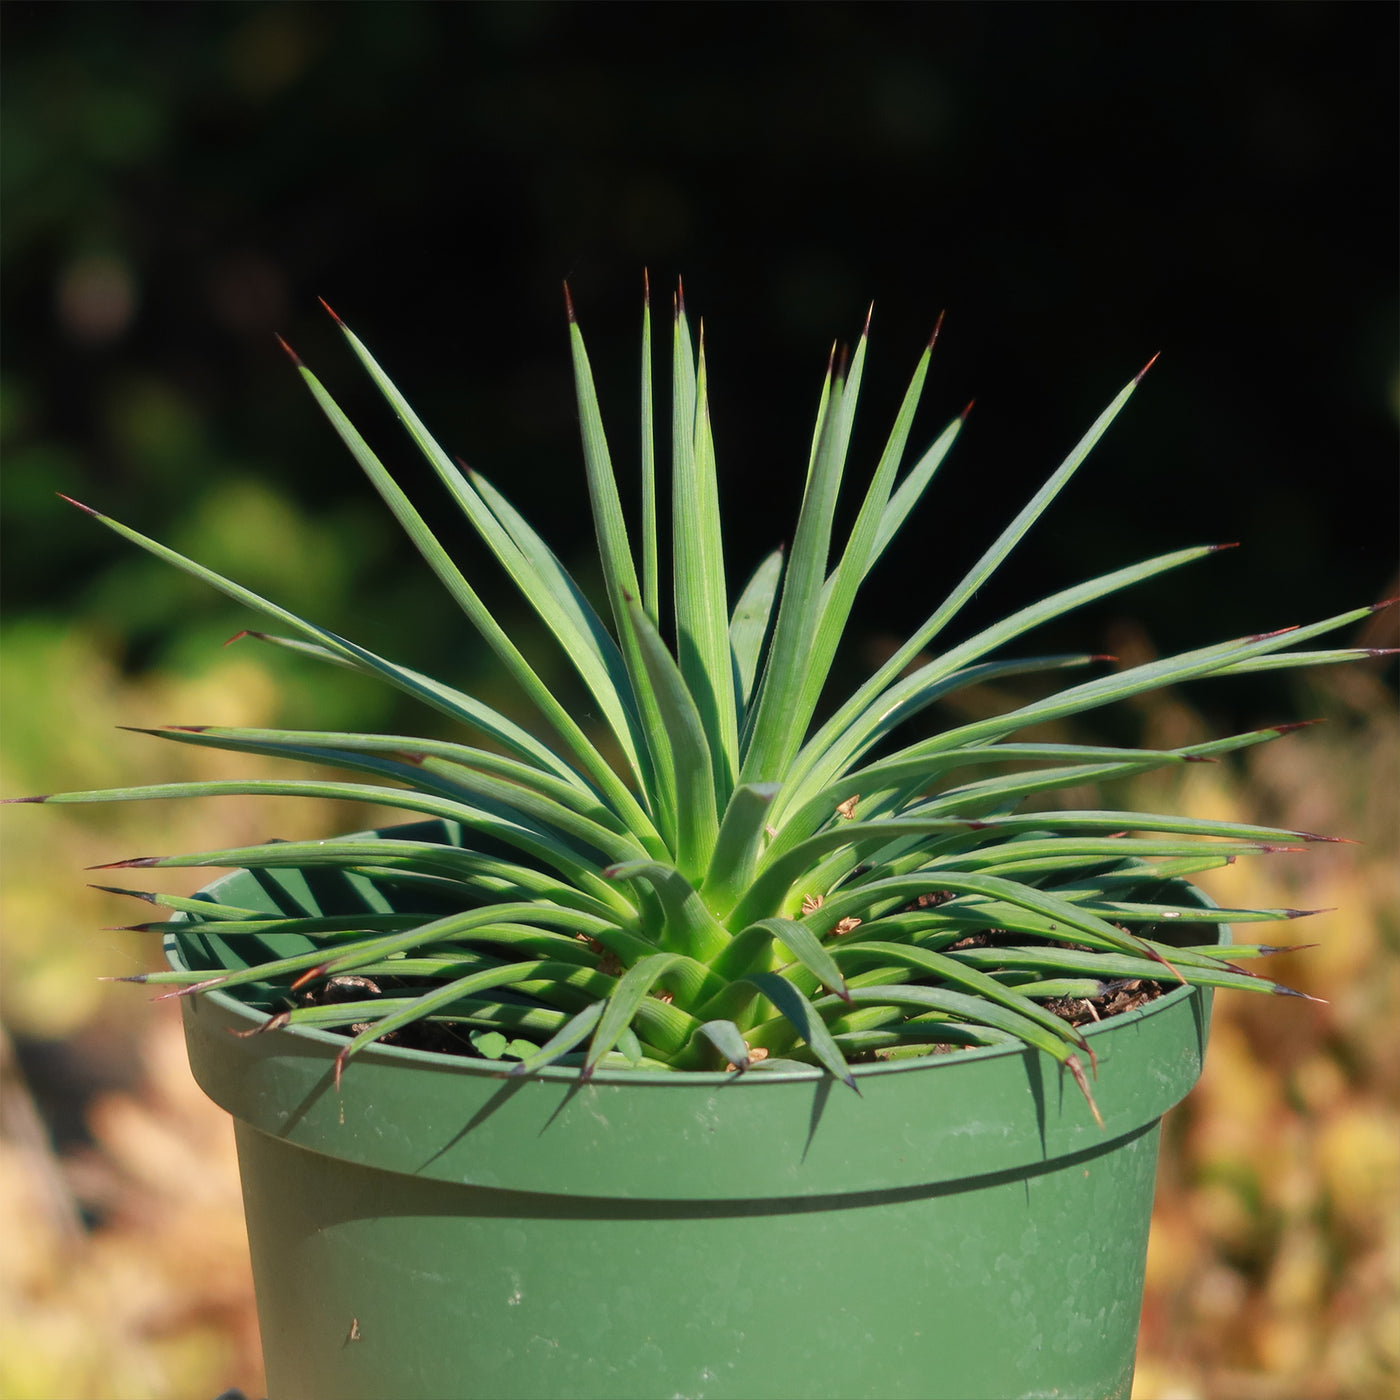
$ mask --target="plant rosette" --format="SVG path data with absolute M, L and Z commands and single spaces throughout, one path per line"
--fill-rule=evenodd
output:
M 1294 995 L 1251 967 L 1279 945 L 1226 942 L 1228 925 L 1289 920 L 1305 910 L 1209 908 L 1187 877 L 1237 860 L 1333 837 L 1167 814 L 1055 806 L 1056 793 L 1216 758 L 1281 736 L 1290 724 L 1165 751 L 1017 739 L 1019 733 L 1174 683 L 1375 655 L 1364 648 L 1298 649 L 1370 615 L 1372 607 L 1074 681 L 1097 654 L 1005 656 L 1007 645 L 1066 612 L 1226 548 L 1186 547 L 1067 587 L 939 651 L 932 646 L 1064 487 L 1143 379 L 1137 375 L 903 647 L 844 697 L 828 685 L 857 590 L 913 510 L 964 425 L 964 412 L 901 472 L 937 330 L 918 365 L 844 543 L 833 535 L 869 334 L 829 363 L 790 550 L 768 555 L 730 605 L 701 334 L 695 345 L 679 292 L 673 315 L 669 561 L 662 561 L 649 297 L 642 325 L 639 549 L 633 549 L 580 330 L 568 307 L 587 481 L 607 603 L 597 611 L 539 535 L 490 482 L 445 454 L 358 338 L 336 322 L 449 494 L 563 649 L 601 718 L 591 733 L 546 686 L 318 378 L 292 357 L 331 424 L 542 723 L 539 733 L 453 687 L 353 643 L 85 506 L 114 531 L 279 624 L 259 640 L 384 681 L 448 715 L 464 733 L 453 738 L 180 726 L 143 731 L 183 743 L 294 760 L 364 778 L 180 783 L 20 800 L 78 802 L 236 794 L 315 796 L 379 804 L 427 819 L 415 829 L 112 862 L 108 868 L 226 867 L 240 872 L 192 898 L 126 890 L 160 907 L 172 968 L 138 978 L 182 997 L 196 1077 L 236 1118 L 272 1393 L 307 1395 L 1127 1395 L 1160 1117 L 1199 1073 L 1211 989 Z M 1000 714 L 936 730 L 926 712 L 960 687 L 1034 673 L 1069 684 Z

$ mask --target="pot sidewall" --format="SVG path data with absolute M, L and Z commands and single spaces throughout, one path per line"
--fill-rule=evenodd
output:
M 1161 1117 L 1199 1077 L 1208 1029 L 1210 992 L 1183 988 L 1093 1029 L 1103 1132 L 1057 1066 L 1030 1050 L 981 1050 L 857 1070 L 860 1096 L 822 1075 L 600 1074 L 588 1084 L 566 1068 L 509 1080 L 489 1063 L 376 1046 L 355 1059 L 336 1092 L 332 1064 L 343 1037 L 293 1030 L 246 1036 L 264 1017 L 219 992 L 183 1001 L 192 1068 L 205 1091 L 234 1115 L 271 1397 L 291 1397 L 720 1396 L 757 1397 L 1129 1395 Z

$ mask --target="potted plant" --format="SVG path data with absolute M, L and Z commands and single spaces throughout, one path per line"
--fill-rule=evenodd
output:
M 181 996 L 195 1077 L 235 1118 L 272 1396 L 1125 1396 L 1129 1393 L 1160 1118 L 1200 1073 L 1213 988 L 1288 993 L 1250 966 L 1276 946 L 1230 943 L 1230 925 L 1293 919 L 1296 909 L 1214 909 L 1187 877 L 1238 858 L 1332 837 L 1167 815 L 1057 807 L 1056 792 L 1219 756 L 1279 737 L 1291 724 L 1166 751 L 1021 740 L 1022 731 L 1181 680 L 1351 659 L 1358 649 L 1286 650 L 1364 618 L 1372 608 L 1082 679 L 1004 713 L 938 730 L 919 723 L 940 697 L 992 677 L 1079 672 L 1112 659 L 1089 654 L 1007 657 L 1003 649 L 1042 622 L 1228 546 L 1188 547 L 1068 586 L 939 652 L 930 648 L 1074 474 L 1143 378 L 1125 386 L 1053 475 L 909 640 L 856 686 L 828 684 L 856 591 L 909 515 L 963 426 L 964 414 L 900 475 L 936 332 L 923 353 L 844 543 L 832 536 L 869 333 L 827 367 L 792 546 L 763 560 L 734 602 L 727 590 L 702 331 L 697 348 L 676 295 L 670 404 L 671 584 L 662 586 L 649 298 L 642 322 L 640 548 L 629 537 L 580 329 L 568 314 L 589 492 L 607 598 L 597 611 L 538 534 L 491 482 L 447 456 L 354 333 L 336 322 L 447 490 L 575 666 L 602 721 L 591 732 L 551 693 L 325 388 L 291 356 L 337 433 L 542 721 L 545 739 L 474 698 L 312 623 L 85 506 L 113 530 L 279 624 L 263 641 L 388 682 L 453 718 L 455 739 L 175 726 L 146 731 L 178 742 L 302 761 L 360 777 L 173 784 L 19 800 L 69 803 L 236 793 L 351 798 L 413 813 L 417 824 L 330 839 L 117 861 L 116 868 L 226 867 L 234 871 L 192 899 L 127 890 L 159 907 L 170 970 L 136 978 Z

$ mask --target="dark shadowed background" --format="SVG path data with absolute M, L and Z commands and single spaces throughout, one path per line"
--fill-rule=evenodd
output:
M 1129 6 L 73 5 L 6 6 L 5 260 L 6 596 L 11 611 L 93 609 L 128 634 L 133 666 L 168 654 L 175 618 L 221 605 L 182 593 L 168 609 L 111 583 L 127 552 L 54 499 L 61 489 L 166 539 L 232 480 L 255 479 L 326 525 L 346 515 L 360 532 L 327 611 L 421 661 L 458 642 L 456 624 L 426 592 L 271 339 L 279 330 L 351 405 L 370 396 L 314 299 L 324 295 L 371 344 L 445 443 L 528 501 L 563 554 L 580 560 L 589 548 L 559 285 L 568 276 L 596 364 L 620 469 L 635 470 L 636 330 L 644 265 L 664 304 L 678 272 L 707 328 L 721 478 L 741 574 L 790 529 L 820 377 L 832 338 L 852 339 L 874 299 L 874 341 L 856 470 L 868 469 L 918 351 L 940 309 L 949 313 L 916 439 L 923 442 L 975 396 L 975 417 L 914 529 L 919 545 L 892 552 L 863 614 L 871 627 L 906 629 L 1052 467 L 1106 401 L 1158 349 L 1163 361 L 1094 461 L 1020 552 L 1014 578 L 989 590 L 989 609 L 1161 548 L 1240 539 L 1242 552 L 1173 577 L 1141 604 L 1161 645 L 1278 626 L 1381 597 L 1396 569 L 1396 12 L 1386 5 Z M 381 431 L 390 459 L 416 472 L 409 444 Z
M 975 398 L 976 410 L 928 499 L 870 583 L 846 663 L 856 671 L 917 624 L 1145 361 L 1163 355 L 1099 450 L 966 616 L 968 626 L 1109 568 L 1182 545 L 1240 540 L 1242 547 L 1055 625 L 1044 649 L 1167 650 L 1314 619 L 1386 597 L 1397 590 L 1397 9 L 1387 4 L 1116 5 L 28 4 L 10 0 L 3 12 L 3 344 L 0 348 L 6 794 L 192 774 L 113 723 L 282 722 L 326 728 L 425 724 L 391 697 L 283 658 L 218 646 L 251 616 L 125 546 L 55 497 L 60 490 L 203 559 L 333 628 L 505 706 L 476 643 L 396 533 L 274 343 L 280 331 L 350 410 L 451 542 L 467 543 L 316 301 L 324 296 L 369 344 L 443 443 L 506 489 L 585 579 L 591 551 L 560 282 L 569 279 L 623 481 L 635 480 L 637 345 L 643 267 L 664 311 L 678 274 L 704 327 L 733 586 L 792 529 L 820 382 L 833 339 L 853 339 L 874 299 L 873 339 L 851 470 L 864 480 L 933 321 L 947 309 L 914 447 Z M 266 809 L 245 802 L 197 817 L 22 808 L 7 815 L 7 978 L 0 1005 L 39 1112 L 8 1179 L 56 1234 L 14 1245 L 0 1320 L 24 1345 L 7 1349 L 4 1394 L 191 1395 L 255 1375 L 224 1129 L 179 1088 L 179 1054 L 141 1041 L 150 1008 L 98 992 L 93 978 L 149 957 L 97 926 L 137 916 L 75 895 L 75 868 L 147 849 L 265 835 Z M 1373 1315 L 1341 1291 L 1396 1215 L 1295 1237 L 1266 1190 L 1220 1167 L 1255 1233 L 1198 1205 L 1214 1158 L 1180 1138 L 1173 1220 L 1150 1297 L 1143 1396 L 1391 1395 L 1400 1361 L 1386 1350 L 1398 1280 L 1377 1264 L 1375 1338 L 1338 1361 L 1327 1339 Z M 1393 743 L 1394 665 L 1346 691 L 1282 689 L 1274 678 L 1212 683 L 1187 697 L 1201 734 L 1327 711 L 1353 756 Z M 1400 1088 L 1335 1026 L 1317 1022 L 1314 1040 L 1342 1087 L 1316 1072 L 1268 1121 L 1322 1102 L 1392 1131 Z M 1391 874 L 1350 894 L 1375 912 L 1361 957 L 1336 976 L 1394 992 L 1396 917 Z M 1289 780 L 1245 774 L 1220 799 L 1274 818 L 1321 785 L 1299 769 Z M 207 1135 L 234 1226 L 180 1214 Z M 1321 1341 L 1305 1356 L 1248 1329 L 1296 1299 Z M 1336 1160 L 1373 1160 L 1391 1194 L 1400 1165 L 1346 1118 Z M 1172 1311 L 1214 1267 L 1223 1281 L 1188 1320 Z M 1121 738 L 1168 720 L 1139 710 L 1103 722 Z M 1316 1248 L 1329 1261 L 1299 1295 L 1294 1253 Z M 468 571 L 514 623 L 517 605 L 488 569 Z M 74 1257 L 107 1293 L 63 1292 Z M 147 1306 L 122 1269 L 171 1281 Z M 1395 814 L 1389 798 L 1371 823 L 1385 853 Z M 279 832 L 320 831 L 325 815 L 307 811 Z M 1355 790 L 1320 819 L 1351 820 Z M 130 1371 L 101 1369 L 129 1343 Z

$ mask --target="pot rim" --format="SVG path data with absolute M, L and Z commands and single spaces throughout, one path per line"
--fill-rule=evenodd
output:
M 528 1077 L 569 1084 L 584 1082 L 609 1085 L 731 1085 L 808 1083 L 830 1077 L 820 1065 L 790 1070 L 707 1071 L 600 1068 L 584 1079 L 581 1067 L 549 1065 L 535 1071 Z M 368 1057 L 504 1081 L 517 1077 L 496 1062 L 375 1042 L 357 1053 L 357 1060 Z M 1023 1044 L 978 1047 L 967 1047 L 950 1054 L 933 1054 L 902 1060 L 851 1065 L 851 1071 L 858 1080 L 1035 1052 Z M 1132 1011 L 1119 1014 L 1080 1030 L 1088 1040 L 1164 1013 L 1202 990 L 1185 983 Z M 271 1016 L 216 988 L 196 995 L 209 999 L 225 1011 L 254 1027 L 270 1020 Z M 336 1053 L 348 1043 L 345 1037 L 313 1027 L 288 1025 L 272 1034 L 290 1034 Z M 169 965 L 178 970 L 193 970 L 183 958 L 179 933 L 166 933 L 162 948 Z M 1231 927 L 1225 921 L 1212 925 L 1222 946 L 1231 942 Z M 1215 904 L 1204 891 L 1184 880 L 1183 884 L 1208 908 Z M 232 872 L 205 888 L 212 890 L 239 872 Z
M 754 1200 L 924 1188 L 1101 1153 L 1121 1139 L 1142 1133 L 1188 1092 L 1201 1072 L 1212 1002 L 1210 988 L 1181 986 L 1136 1010 L 1084 1028 L 1101 1066 L 1094 1090 L 1101 1122 L 1040 1050 L 1017 1043 L 852 1067 L 858 1092 L 852 1095 L 822 1068 L 745 1072 L 603 1069 L 586 1079 L 578 1066 L 552 1066 L 517 1076 L 498 1062 L 395 1046 L 367 1045 L 338 1086 L 332 1064 L 349 1041 L 326 1030 L 288 1025 L 268 1035 L 247 1036 L 273 1016 L 217 989 L 181 998 L 191 1065 L 204 1092 L 250 1128 L 329 1157 L 446 1182 L 545 1195 L 660 1200 Z M 180 932 L 170 931 L 164 944 L 174 966 L 200 961 L 195 948 L 183 959 Z M 1229 942 L 1229 924 L 1213 923 L 1218 941 Z

